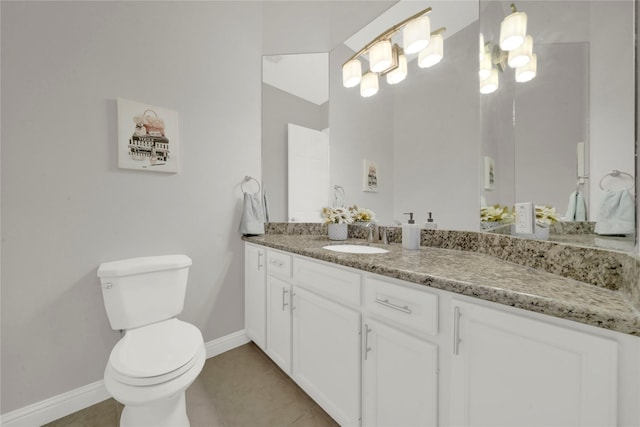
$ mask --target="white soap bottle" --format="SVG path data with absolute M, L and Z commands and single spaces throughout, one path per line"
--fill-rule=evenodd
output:
M 424 229 L 435 230 L 437 229 L 437 223 L 435 222 L 434 221 L 432 217 L 432 212 L 428 212 L 428 216 L 427 220 L 424 224 Z
M 413 212 L 405 213 L 405 214 L 410 216 L 407 224 L 403 224 L 402 229 L 402 244 L 403 248 L 413 250 L 419 249 L 420 245 L 420 228 L 415 222 L 413 218 Z

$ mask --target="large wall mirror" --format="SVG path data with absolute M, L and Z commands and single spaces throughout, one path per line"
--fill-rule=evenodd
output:
M 492 94 L 479 94 L 478 71 L 479 32 L 487 43 L 498 39 L 501 20 L 510 13 L 510 1 L 473 1 L 398 2 L 413 4 L 414 10 L 405 10 L 405 18 L 418 9 L 431 6 L 432 28 L 446 26 L 443 61 L 433 68 L 421 69 L 410 59 L 407 79 L 394 87 L 381 82 L 377 95 L 363 99 L 357 88 L 342 87 L 341 65 L 370 39 L 348 40 L 328 52 L 328 102 L 314 106 L 306 119 L 296 118 L 304 109 L 294 106 L 294 115 L 279 118 L 280 136 L 274 137 L 274 118 L 287 102 L 274 98 L 269 84 L 263 84 L 263 178 L 270 204 L 271 221 L 291 221 L 287 212 L 287 184 L 286 122 L 329 133 L 329 185 L 321 198 L 331 205 L 334 185 L 345 189 L 345 204 L 371 208 L 382 225 L 406 218 L 404 212 L 412 212 L 420 224 L 431 211 L 440 229 L 479 231 L 479 206 L 497 204 L 509 206 L 522 201 L 554 206 L 561 217 L 565 214 L 570 195 L 577 187 L 578 143 L 583 143 L 585 176 L 578 188 L 585 196 L 589 222 L 597 218 L 601 179 L 614 169 L 635 175 L 634 106 L 635 83 L 633 1 L 515 1 L 517 9 L 526 13 L 538 60 L 538 75 L 528 83 L 515 83 L 513 68 L 500 73 L 500 88 Z M 378 191 L 363 191 L 364 160 L 377 164 Z M 492 159 L 495 177 L 491 188 L 485 188 L 485 158 Z M 607 179 L 612 186 L 627 186 L 630 181 Z M 393 24 L 378 23 L 375 36 Z
M 485 205 L 513 206 L 515 202 L 532 202 L 537 205 L 553 206 L 561 218 L 573 212 L 576 192 L 580 192 L 583 216 L 564 219 L 594 222 L 602 217 L 605 192 L 617 192 L 629 187 L 632 195 L 635 171 L 635 126 L 634 3 L 630 1 L 563 1 L 545 2 L 525 0 L 520 2 L 480 0 L 480 31 L 485 45 L 495 64 L 501 21 L 512 12 L 511 4 L 527 15 L 527 32 L 533 40 L 533 52 L 538 59 L 535 79 L 525 82 L 516 82 L 514 69 L 507 66 L 503 72 L 498 65 L 499 89 L 481 97 L 482 135 L 483 176 L 492 165 L 494 173 L 494 183 L 483 181 L 482 200 Z M 634 249 L 636 232 L 632 230 L 626 237 L 598 237 L 597 245 L 630 251 Z M 576 236 L 580 243 L 589 244 L 589 240 Z M 610 174 L 615 170 L 625 172 L 616 176 Z

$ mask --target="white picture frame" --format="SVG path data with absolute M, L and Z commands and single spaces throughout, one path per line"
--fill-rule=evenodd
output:
M 363 191 L 368 192 L 378 192 L 379 182 L 379 170 L 376 162 L 371 160 L 363 159 Z
M 168 109 L 122 98 L 117 98 L 118 137 L 118 167 L 122 169 L 129 169 L 158 172 L 175 173 L 179 172 L 179 163 L 178 112 Z
M 488 156 L 484 156 L 484 190 L 494 190 L 496 182 L 496 176 L 495 163 L 494 159 Z

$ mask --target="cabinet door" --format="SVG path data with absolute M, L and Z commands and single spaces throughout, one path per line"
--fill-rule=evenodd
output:
M 359 425 L 360 413 L 360 313 L 294 286 L 293 295 L 293 352 L 292 375 L 295 381 L 330 415 L 340 424 L 344 426 Z
M 287 283 L 271 276 L 267 276 L 267 329 L 266 352 L 286 373 L 290 374 L 291 370 L 291 334 L 292 328 L 291 324 L 290 285 Z
M 436 426 L 438 422 L 437 412 L 438 402 L 438 347 L 434 344 L 427 342 L 371 319 L 366 319 L 363 328 L 364 339 L 363 384 L 363 426 Z
M 454 333 L 452 367 L 451 424 L 462 426 L 564 426 L 616 426 L 616 412 L 617 342 L 518 315 L 463 302 L 453 301 Z
M 265 297 L 266 293 L 265 284 L 265 249 L 249 244 L 245 244 L 245 329 L 248 336 L 261 348 L 265 348 L 266 321 L 265 314 Z

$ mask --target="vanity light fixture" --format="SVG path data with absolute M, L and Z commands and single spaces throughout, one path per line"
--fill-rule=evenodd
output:
M 536 76 L 537 72 L 537 55 L 532 53 L 531 60 L 527 64 L 522 67 L 516 68 L 515 74 L 515 78 L 516 82 L 527 82 L 531 80 Z
M 504 72 L 507 66 L 515 69 L 515 82 L 526 82 L 535 78 L 537 71 L 537 58 L 533 51 L 533 37 L 526 34 L 527 20 L 526 14 L 517 11 L 515 5 L 511 4 L 512 13 L 501 22 L 499 44 L 497 45 L 490 41 L 484 44 L 484 35 L 479 33 L 479 69 L 480 91 L 483 95 L 495 92 L 499 87 L 499 72 Z
M 492 68 L 488 77 L 480 81 L 480 94 L 489 94 L 495 92 L 499 87 L 499 82 L 498 71 L 496 68 Z
M 370 71 L 365 74 L 362 79 L 360 86 L 360 93 L 362 97 L 369 97 L 374 95 L 378 92 L 379 88 L 378 81 L 378 75 L 375 73 Z
M 533 44 L 533 40 L 531 36 L 527 35 L 523 44 L 517 48 L 508 52 L 508 63 L 509 67 L 513 68 L 517 68 L 521 67 L 525 65 L 531 60 L 532 54 Z
M 394 69 L 386 74 L 386 79 L 388 84 L 396 84 L 404 80 L 408 74 L 407 65 L 407 56 L 403 53 L 398 54 L 398 67 Z
M 527 15 L 522 12 L 518 12 L 513 2 L 510 6 L 512 13 L 504 18 L 500 26 L 500 30 L 499 45 L 502 50 L 508 52 L 519 47 L 525 42 L 527 26 Z
M 419 53 L 418 63 L 421 68 L 431 67 L 441 61 L 443 57 L 443 40 L 442 33 L 447 29 L 443 27 L 431 32 L 430 21 L 426 15 L 433 10 L 429 7 L 400 22 L 380 34 L 345 62 L 342 67 L 344 87 L 349 88 L 360 84 L 360 96 L 367 97 L 374 95 L 378 90 L 378 75 L 386 75 L 388 84 L 397 84 L 406 78 L 408 72 L 407 65 L 408 61 L 407 54 Z M 362 76 L 362 66 L 358 57 L 369 54 L 370 70 Z M 399 31 L 403 29 L 403 48 L 391 40 Z
M 441 32 L 434 32 L 431 36 L 431 40 L 429 44 L 426 48 L 419 52 L 418 60 L 418 64 L 420 68 L 428 68 L 438 63 L 442 60 L 444 56 L 443 49 L 443 37 Z

